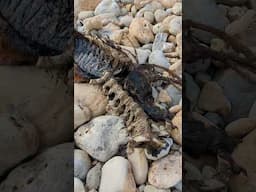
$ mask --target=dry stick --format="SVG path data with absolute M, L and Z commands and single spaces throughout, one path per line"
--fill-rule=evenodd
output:
M 242 53 L 247 57 L 248 61 L 255 61 L 255 56 L 251 50 L 236 39 L 231 36 L 230 36 L 223 31 L 210 26 L 205 25 L 200 23 L 195 22 L 191 20 L 184 20 L 183 22 L 183 26 L 188 29 L 190 27 L 199 29 L 213 34 L 217 36 L 225 41 L 233 47 L 237 52 Z

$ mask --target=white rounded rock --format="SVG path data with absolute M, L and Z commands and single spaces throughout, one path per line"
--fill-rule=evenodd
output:
M 86 192 L 85 189 L 83 182 L 78 178 L 74 177 L 74 192 Z
M 81 150 L 77 149 L 75 149 L 74 152 L 74 176 L 82 180 L 84 180 L 89 169 L 90 169 L 91 165 L 91 161 L 87 153 Z
M 156 22 L 158 23 L 164 20 L 164 19 L 167 15 L 166 11 L 162 10 L 164 9 L 159 9 L 157 10 L 156 10 L 154 14 Z
M 173 18 L 170 22 L 169 26 L 169 30 L 170 34 L 175 35 L 179 34 L 180 32 L 181 34 L 182 28 L 182 18 L 181 16 L 177 16 Z
M 109 116 L 100 116 L 95 118 L 88 123 L 80 127 L 76 132 L 74 137 L 76 145 L 83 150 L 84 150 L 94 158 L 100 161 L 104 162 L 111 158 L 112 156 L 116 154 L 118 150 L 120 145 L 125 144 L 128 142 L 127 135 L 127 130 L 123 128 L 125 128 L 123 120 L 119 117 L 115 116 Z
M 174 13 L 176 15 L 181 15 L 182 13 L 182 3 L 180 2 L 176 2 L 172 8 L 172 13 Z
M 136 192 L 136 184 L 134 180 L 131 167 L 128 160 L 120 156 L 115 156 L 117 157 L 114 157 L 104 164 L 102 171 L 101 181 L 100 185 L 99 192 Z
M 128 152 L 128 159 L 131 164 L 135 180 L 138 185 L 145 183 L 147 178 L 148 170 L 148 163 L 145 155 L 144 150 L 143 148 L 135 148 L 133 152 L 130 155 Z

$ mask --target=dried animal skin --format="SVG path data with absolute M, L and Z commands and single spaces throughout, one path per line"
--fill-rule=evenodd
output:
M 120 115 L 125 120 L 128 130 L 132 132 L 131 133 L 132 137 L 135 142 L 143 142 L 150 141 L 152 136 L 148 119 L 147 115 L 145 113 L 141 107 L 130 97 L 126 91 L 124 91 L 117 81 L 112 78 L 111 79 L 104 83 L 103 88 L 104 93 L 108 96 L 109 100 L 109 102 L 106 108 L 107 112 L 114 115 Z
M 95 36 L 76 34 L 75 41 L 75 47 L 74 58 L 75 62 L 81 71 L 82 76 L 89 78 L 98 78 L 104 76 L 105 72 L 110 72 L 114 74 L 118 73 L 133 63 L 128 54 L 124 52 L 121 48 L 110 41 L 105 39 L 100 39 Z

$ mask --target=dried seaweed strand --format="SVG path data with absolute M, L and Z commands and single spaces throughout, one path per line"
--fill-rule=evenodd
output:
M 237 52 L 242 53 L 247 57 L 248 62 L 251 61 L 255 61 L 255 56 L 251 50 L 239 41 L 233 37 L 227 34 L 223 31 L 207 25 L 192 21 L 193 20 L 184 20 L 183 23 L 183 27 L 184 25 L 185 29 L 194 28 L 209 32 L 217 36 L 222 39 L 234 48 Z

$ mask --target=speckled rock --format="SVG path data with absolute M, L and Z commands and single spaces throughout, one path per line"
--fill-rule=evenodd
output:
M 166 189 L 174 186 L 181 181 L 182 177 L 182 160 L 181 155 L 177 155 L 173 154 L 166 157 L 157 161 L 153 162 L 151 167 L 150 167 L 148 179 L 149 183 L 154 186 L 161 189 L 161 188 Z
M 99 192 L 121 192 L 119 191 L 126 192 L 136 192 L 136 185 L 132 174 L 132 170 L 128 160 L 120 156 L 115 156 L 117 157 L 114 157 L 104 164 L 102 171 L 101 181 L 100 185 Z
M 1 113 L 0 116 L 0 120 L 1 124 L 0 129 L 1 132 L 0 137 L 0 151 L 1 155 L 0 162 L 0 177 L 6 171 L 15 166 L 23 160 L 28 157 L 35 154 L 37 152 L 39 145 L 39 137 L 35 128 L 32 124 L 25 120 L 20 116 L 16 115 L 12 115 Z
M 74 129 L 76 129 L 76 128 L 84 123 L 88 122 L 91 118 L 91 112 L 89 108 L 85 106 L 83 107 L 79 106 L 78 104 L 74 103 Z
M 115 116 L 98 116 L 88 123 L 80 127 L 76 132 L 74 137 L 77 146 L 82 149 L 86 151 L 89 155 L 98 160 L 104 162 L 111 158 L 112 156 L 116 154 L 118 150 L 120 145 L 127 143 L 127 130 L 125 129 L 123 120 L 119 117 Z
M 8 176 L 0 185 L 0 191 L 9 192 L 13 192 L 13 188 L 20 192 L 25 192 L 46 191 L 50 192 L 63 191 L 74 191 L 73 182 L 73 155 L 69 155 L 73 153 L 73 143 L 66 143 L 64 144 L 58 145 L 48 149 L 29 161 L 20 165 L 11 171 Z
M 95 85 L 87 84 L 79 84 L 75 83 L 74 86 L 74 102 L 81 107 L 85 107 L 89 108 L 92 114 L 92 117 L 95 117 L 104 114 L 107 103 L 108 102 L 107 97 L 105 97 L 99 87 Z

